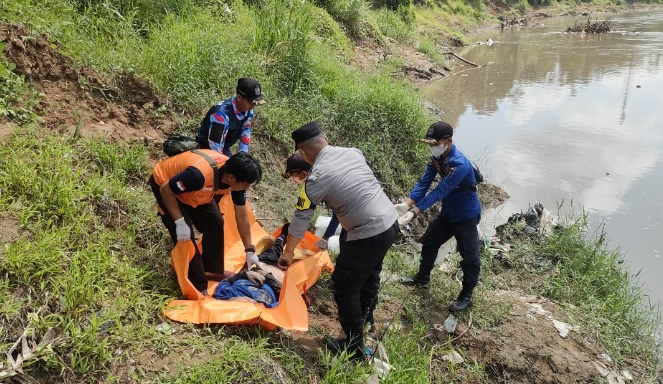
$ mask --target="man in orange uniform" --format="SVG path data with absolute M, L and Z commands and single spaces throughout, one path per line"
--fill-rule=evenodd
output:
M 156 164 L 149 182 L 159 207 L 159 213 L 174 242 L 194 240 L 193 224 L 203 236 L 201 255 L 196 248 L 196 253 L 190 262 L 188 278 L 201 293 L 207 296 L 207 279 L 204 272 L 220 275 L 224 274 L 224 245 L 223 218 L 218 205 L 214 199 L 215 194 L 230 194 L 235 207 L 237 227 L 245 248 L 248 268 L 259 262 L 251 241 L 251 234 L 245 192 L 250 186 L 261 179 L 262 171 L 259 162 L 247 153 L 239 153 L 229 158 L 224 155 L 212 150 L 201 149 L 182 153 L 164 160 Z M 211 161 L 215 163 L 218 170 L 216 181 Z

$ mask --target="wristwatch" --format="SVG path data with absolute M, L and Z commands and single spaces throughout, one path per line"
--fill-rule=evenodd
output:
M 254 245 L 252 245 L 244 249 L 245 253 L 251 252 L 255 252 L 255 248 Z

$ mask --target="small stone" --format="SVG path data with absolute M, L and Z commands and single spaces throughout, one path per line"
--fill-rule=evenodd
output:
M 455 364 L 459 364 L 464 362 L 464 360 L 460 354 L 454 350 L 442 357 L 443 360 L 447 361 L 452 362 Z
M 621 373 L 622 377 L 627 380 L 632 380 L 634 379 L 632 375 L 626 370 L 623 370 Z

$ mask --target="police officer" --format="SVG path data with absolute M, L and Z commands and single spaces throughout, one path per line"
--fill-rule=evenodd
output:
M 345 349 L 356 359 L 364 359 L 363 329 L 369 311 L 378 293 L 379 279 L 384 257 L 394 241 L 398 232 L 398 215 L 379 184 L 361 152 L 357 149 L 330 146 L 316 122 L 310 122 L 292 132 L 291 136 L 303 158 L 313 166 L 300 191 L 295 213 L 291 222 L 285 250 L 279 261 L 279 266 L 285 268 L 292 263 L 295 247 L 303 237 L 311 219 L 316 205 L 323 202 L 336 214 L 341 225 L 347 232 L 347 240 L 341 243 L 340 251 L 332 278 L 340 323 L 346 335 L 346 339 L 336 339 L 328 336 L 324 339 L 328 349 L 337 353 Z
M 396 204 L 395 208 L 401 216 L 398 221 L 402 225 L 406 225 L 416 216 L 441 200 L 442 206 L 440 213 L 429 225 L 422 239 L 421 259 L 418 273 L 413 278 L 402 278 L 401 283 L 422 288 L 428 287 L 430 283 L 430 276 L 440 247 L 453 236 L 456 240 L 462 260 L 460 264 L 463 272 L 462 290 L 456 299 L 450 305 L 450 310 L 456 312 L 465 310 L 472 305 L 472 293 L 478 282 L 480 270 L 479 238 L 477 229 L 480 219 L 481 208 L 476 190 L 476 181 L 472 164 L 452 143 L 453 129 L 448 123 L 439 121 L 431 125 L 423 141 L 430 145 L 432 157 L 423 174 L 404 203 Z M 441 177 L 441 181 L 432 191 L 428 192 L 432 182 L 438 173 Z
M 209 150 L 198 150 L 184 152 L 157 163 L 149 182 L 157 202 L 162 221 L 167 228 L 174 242 L 194 240 L 193 225 L 203 234 L 202 247 L 202 255 L 197 250 L 189 265 L 188 278 L 201 293 L 207 296 L 207 284 L 206 271 L 218 275 L 224 274 L 224 240 L 223 219 L 218 205 L 214 200 L 215 193 L 226 194 L 230 193 L 235 208 L 237 227 L 245 249 L 248 267 L 259 263 L 252 242 L 245 192 L 251 184 L 257 183 L 261 179 L 262 171 L 258 161 L 247 153 L 239 153 L 229 158 L 215 151 Z M 215 162 L 218 168 L 217 181 L 210 161 Z
M 264 104 L 262 89 L 258 81 L 252 78 L 240 78 L 237 83 L 235 96 L 227 100 L 216 104 L 210 108 L 202 122 L 196 137 L 196 140 L 202 149 L 211 149 L 230 157 L 232 153 L 230 148 L 239 141 L 238 152 L 249 152 L 252 124 L 254 113 L 254 106 Z

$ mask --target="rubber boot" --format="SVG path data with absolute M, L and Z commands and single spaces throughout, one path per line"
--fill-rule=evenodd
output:
M 465 310 L 472 306 L 473 302 L 472 301 L 472 295 L 474 287 L 470 287 L 464 285 L 456 300 L 452 301 L 448 309 L 453 312 L 460 312 Z

